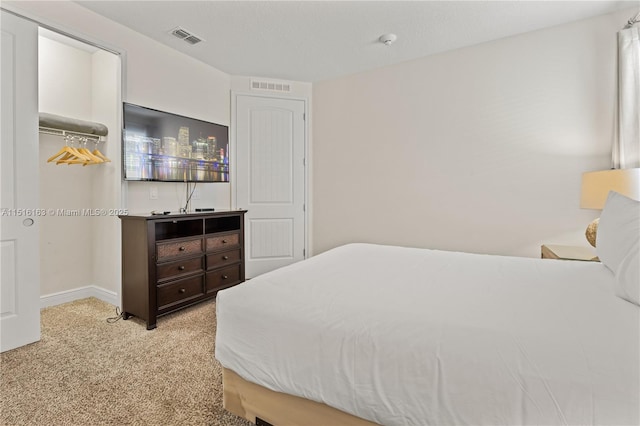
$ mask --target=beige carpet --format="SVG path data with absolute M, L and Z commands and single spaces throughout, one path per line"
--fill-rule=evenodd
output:
M 214 358 L 215 318 L 215 303 L 210 301 L 158 319 L 158 329 L 147 331 L 143 322 L 135 318 L 110 324 L 105 319 L 115 316 L 115 307 L 94 298 L 90 298 L 42 310 L 42 341 L 0 354 L 1 385 L 0 396 L 0 425 L 251 425 L 246 421 L 226 412 L 222 407 L 221 367 Z

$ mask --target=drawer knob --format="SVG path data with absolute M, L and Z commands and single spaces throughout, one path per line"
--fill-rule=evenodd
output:
M 179 290 L 179 293 L 185 293 L 186 291 L 186 289 L 182 288 Z
M 180 248 L 179 246 L 179 251 L 183 251 L 186 250 L 186 247 L 182 246 Z
M 224 244 L 228 243 L 227 242 L 227 240 L 223 239 L 222 242 Z
M 224 280 L 228 279 L 228 276 L 227 275 L 223 275 L 222 278 Z
M 185 270 L 185 266 L 182 265 L 178 267 L 178 270 L 182 271 Z
M 228 260 L 229 259 L 228 256 L 226 256 L 226 255 L 221 258 L 224 260 Z

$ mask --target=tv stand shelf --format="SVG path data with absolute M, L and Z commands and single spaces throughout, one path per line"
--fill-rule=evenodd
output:
M 122 223 L 122 289 L 123 319 L 135 316 L 146 321 L 146 326 L 149 331 L 157 326 L 157 317 L 215 297 L 218 291 L 245 281 L 244 248 L 244 210 L 234 210 L 191 214 L 163 215 L 120 216 Z

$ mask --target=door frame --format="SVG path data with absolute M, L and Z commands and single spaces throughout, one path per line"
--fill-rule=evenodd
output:
M 231 117 L 230 135 L 231 146 L 229 150 L 230 162 L 233 166 L 231 171 L 230 192 L 230 205 L 233 210 L 243 206 L 237 206 L 237 188 L 235 184 L 237 177 L 237 144 L 236 135 L 237 113 L 237 96 L 244 96 L 260 98 L 302 101 L 304 106 L 304 122 L 303 126 L 304 142 L 304 180 L 303 184 L 304 192 L 304 209 L 303 213 L 304 221 L 304 259 L 310 258 L 310 235 L 309 235 L 311 215 L 310 214 L 310 169 L 311 167 L 309 143 L 309 124 L 310 120 L 309 109 L 309 100 L 307 97 L 257 93 L 246 91 L 241 91 L 231 90 Z
M 37 26 L 51 31 L 118 56 L 120 60 L 118 98 L 118 127 L 108 136 L 112 139 L 107 143 L 117 143 L 121 148 L 122 142 L 122 103 L 126 101 L 127 85 L 127 51 L 70 27 L 65 26 L 51 19 L 22 8 L 18 5 L 1 3 L 0 9 L 17 17 L 36 24 Z M 51 306 L 75 300 L 86 296 L 84 289 L 79 293 L 76 288 L 55 298 L 55 303 L 49 303 L 42 299 L 42 295 L 39 294 L 40 309 Z M 119 176 L 119 204 L 121 208 L 127 208 L 127 183 L 122 178 L 122 171 Z M 111 293 L 106 294 L 99 290 L 90 292 L 89 294 L 109 303 L 114 303 Z M 115 295 L 115 304 L 122 307 L 122 284 L 120 279 L 118 288 Z M 120 249 L 117 258 L 121 259 L 121 252 L 120 233 L 113 237 L 118 239 L 116 246 Z M 41 256 L 38 251 L 38 262 Z M 118 162 L 123 160 L 118 156 Z M 120 262 L 116 267 L 121 268 Z

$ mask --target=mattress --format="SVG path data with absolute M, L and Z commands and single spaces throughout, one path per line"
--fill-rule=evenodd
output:
M 555 424 L 639 425 L 639 308 L 613 295 L 613 274 L 601 263 L 508 257 L 366 244 L 349 244 L 253 279 L 245 283 L 217 293 L 217 326 L 215 355 L 222 365 L 249 381 L 270 389 L 316 401 L 383 425 L 504 425 Z

